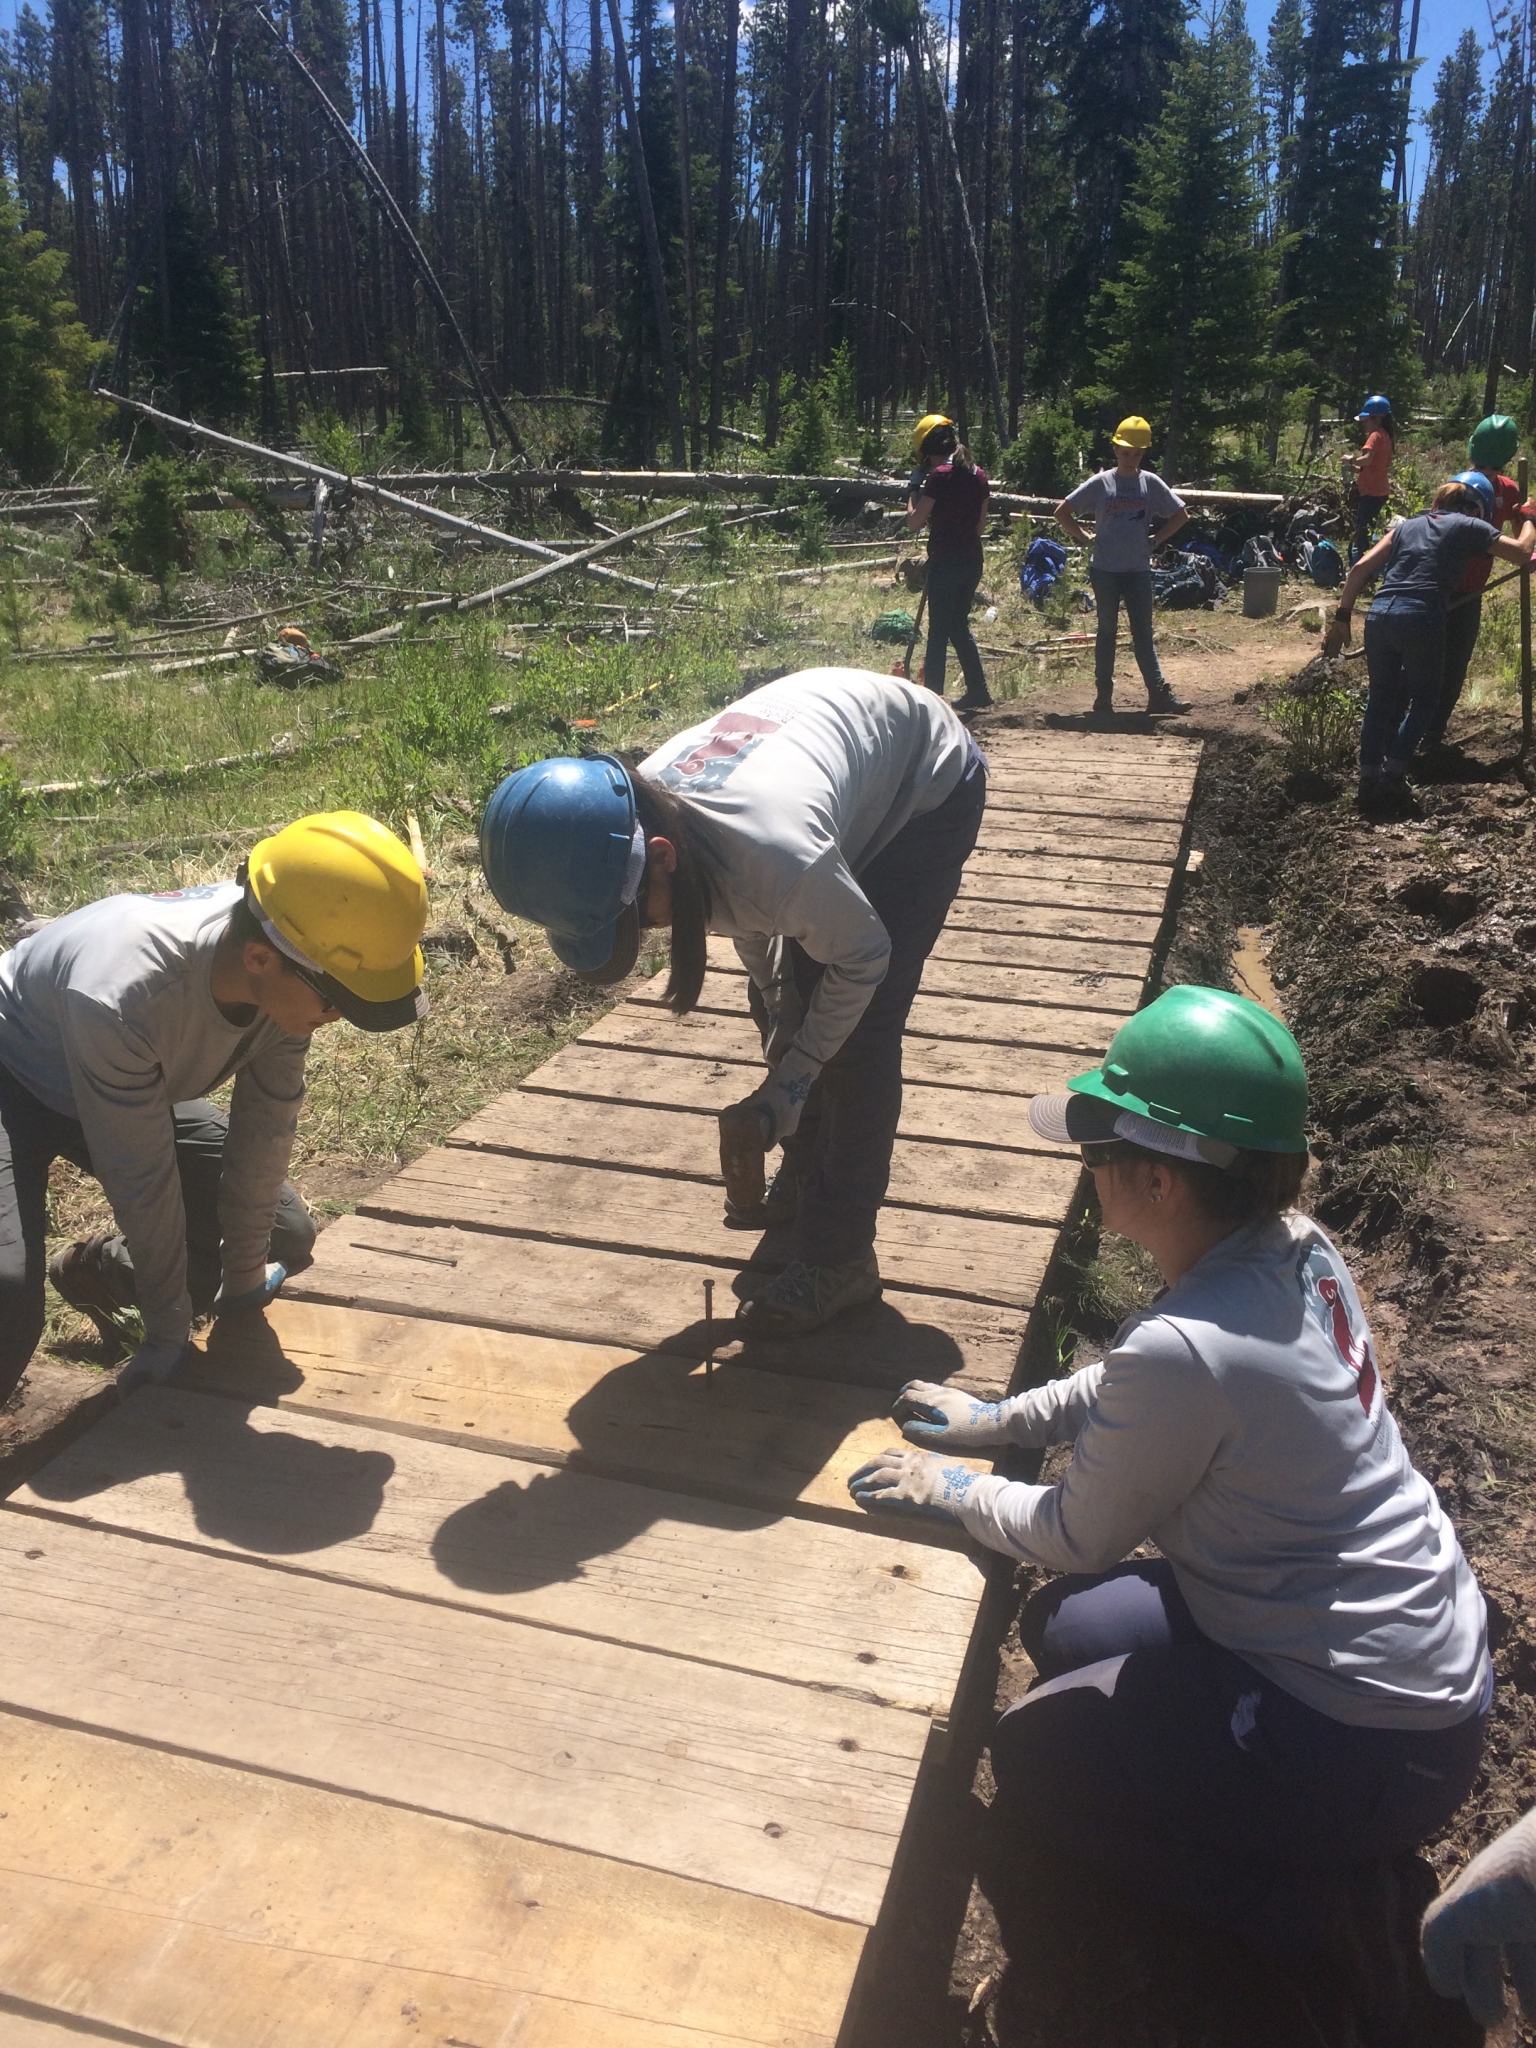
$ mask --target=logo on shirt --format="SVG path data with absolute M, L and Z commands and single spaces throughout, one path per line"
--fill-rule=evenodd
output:
M 178 890 L 149 893 L 148 900 L 162 902 L 196 901 L 211 898 L 227 887 L 228 883 L 214 883 L 185 888 Z
M 1309 1305 L 1346 1369 L 1353 1377 L 1363 1412 L 1370 1414 L 1378 1381 L 1368 1328 L 1362 1316 L 1358 1335 L 1353 1326 L 1343 1283 L 1331 1269 L 1331 1264 L 1321 1247 L 1314 1244 L 1303 1263 L 1302 1274 L 1309 1296 Z
M 769 736 L 780 730 L 780 722 L 730 708 L 705 728 L 708 735 L 663 769 L 656 778 L 669 787 L 697 794 L 719 789 L 738 766 Z

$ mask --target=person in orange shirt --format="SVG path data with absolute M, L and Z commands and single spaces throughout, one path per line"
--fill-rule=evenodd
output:
M 1395 450 L 1396 428 L 1389 399 L 1380 394 L 1369 396 L 1356 419 L 1369 430 L 1361 453 L 1346 458 L 1355 471 L 1357 497 L 1355 537 L 1351 560 L 1357 560 L 1367 547 L 1377 518 L 1385 505 L 1389 494 L 1389 473 Z

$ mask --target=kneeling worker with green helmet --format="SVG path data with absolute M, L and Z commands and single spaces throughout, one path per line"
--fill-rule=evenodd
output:
M 49 922 L 0 959 L 0 1399 L 18 1383 L 43 1329 L 47 1180 L 52 1159 L 63 1156 L 101 1181 L 118 1228 L 65 1248 L 47 1268 L 56 1288 L 115 1344 L 123 1311 L 138 1308 L 145 1332 L 118 1385 L 167 1379 L 183 1357 L 195 1313 L 225 1314 L 265 1307 L 288 1273 L 310 1265 L 315 1225 L 286 1177 L 312 1032 L 343 1017 L 365 1031 L 394 1031 L 427 1014 L 419 943 L 428 912 L 425 882 L 412 854 L 376 819 L 345 811 L 307 816 L 257 843 L 234 881 L 152 895 L 114 895 Z M 234 1077 L 228 1116 L 202 1097 Z
M 1223 990 L 1171 988 L 1118 1031 L 1101 1066 L 1029 1106 L 1039 1136 L 1078 1148 L 1094 1180 L 1105 1226 L 1148 1250 L 1166 1283 L 1153 1305 L 1126 1318 L 1103 1361 L 996 1404 L 927 1382 L 905 1386 L 894 1411 L 909 1445 L 869 1461 L 849 1483 L 867 1509 L 945 1516 L 987 1546 L 1062 1575 L 1026 1603 L 1019 1628 L 1042 1681 L 1003 1714 L 992 1739 L 997 1847 L 1067 1855 L 1300 1967 L 1342 1935 L 1360 1951 L 1395 1927 L 1406 1856 L 1455 1813 L 1475 1779 L 1492 1689 L 1483 1598 L 1431 1486 L 1412 1465 L 1387 1404 L 1367 1316 L 1341 1254 L 1297 1205 L 1307 1168 L 1307 1079 L 1295 1039 L 1268 1010 Z M 1071 1463 L 1057 1485 L 1036 1485 L 976 1472 L 952 1454 L 1071 1443 Z M 1161 1555 L 1131 1559 L 1150 1540 Z

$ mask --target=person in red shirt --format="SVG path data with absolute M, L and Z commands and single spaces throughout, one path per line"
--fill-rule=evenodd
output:
M 1448 614 L 1441 693 L 1437 710 L 1420 746 L 1426 753 L 1444 745 L 1447 726 L 1461 695 L 1481 629 L 1481 593 L 1491 574 L 1493 556 L 1481 556 L 1471 560 L 1452 598 Z M 1512 461 L 1518 445 L 1519 429 L 1512 417 L 1494 414 L 1481 421 L 1468 442 L 1469 467 L 1486 476 L 1493 487 L 1493 505 L 1486 515 L 1488 522 L 1501 531 L 1513 524 L 1521 508 L 1522 495 L 1517 484 L 1500 470 L 1502 464 Z
M 1361 453 L 1346 458 L 1354 469 L 1357 494 L 1356 527 L 1352 561 L 1357 560 L 1367 547 L 1376 520 L 1387 502 L 1390 488 L 1390 468 L 1395 452 L 1396 428 L 1389 399 L 1379 394 L 1368 397 L 1356 419 L 1369 430 Z
M 944 416 L 929 415 L 919 421 L 913 437 L 919 468 L 913 475 L 906 525 L 914 533 L 929 527 L 926 591 L 929 627 L 923 680 L 943 696 L 948 645 L 954 645 L 966 687 L 955 706 L 963 711 L 984 708 L 993 702 L 986 682 L 981 657 L 969 625 L 969 612 L 983 572 L 982 536 L 990 493 L 989 481 L 960 440 L 954 423 Z

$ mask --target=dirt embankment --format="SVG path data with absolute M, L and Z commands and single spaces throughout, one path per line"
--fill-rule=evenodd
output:
M 1206 741 L 1191 842 L 1206 855 L 1181 904 L 1163 979 L 1230 985 L 1240 929 L 1261 926 L 1267 963 L 1312 1075 L 1317 1163 L 1305 1200 L 1348 1255 L 1369 1306 L 1391 1401 L 1415 1461 L 1435 1485 L 1488 1596 L 1499 1686 L 1483 1769 L 1468 1805 L 1425 1854 L 1441 1882 L 1536 1798 L 1536 1309 L 1529 1284 L 1536 1241 L 1536 804 L 1514 772 L 1512 721 L 1487 715 L 1462 725 L 1463 759 L 1421 790 L 1423 819 L 1381 827 L 1358 819 L 1341 784 L 1332 794 L 1292 776 L 1249 691 L 1263 657 L 1255 646 L 1246 657 L 1169 674 L 1196 703 L 1185 729 Z M 990 1788 L 983 1759 L 969 1810 L 972 1853 L 983 1869 L 960 1936 L 950 1987 L 950 2039 L 980 2048 L 1223 2048 L 1236 2043 L 1369 2048 L 1357 2021 L 1223 1941 L 1073 1870 L 1030 1870 L 1021 1858 L 999 1882 L 981 1813 Z M 1100 1244 L 1088 1229 L 1065 1308 L 1088 1358 L 1149 1277 L 1114 1239 Z M 1483 2039 L 1461 2010 L 1418 1988 L 1409 2048 L 1449 2048 Z M 1025 716 L 1066 723 L 1082 702 L 1037 700 Z M 1015 1694 L 1016 1635 L 1004 1646 L 999 1701 Z M 1024 1571 L 1015 1582 L 1018 1600 L 1043 1576 Z M 1536 2039 L 1513 2022 L 1500 2043 Z

